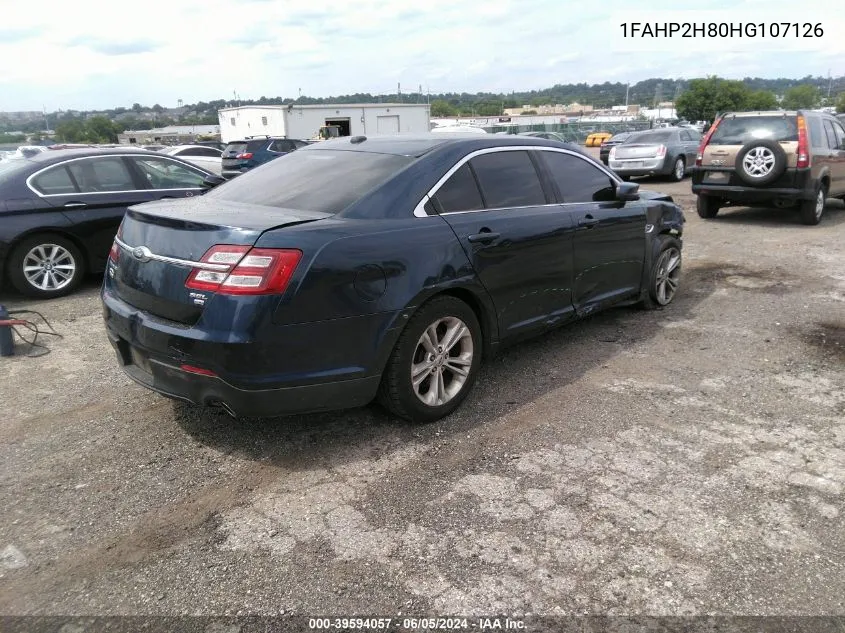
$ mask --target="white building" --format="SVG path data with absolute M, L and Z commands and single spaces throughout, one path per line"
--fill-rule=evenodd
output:
M 229 142 L 251 136 L 277 136 L 295 139 L 311 139 L 317 136 L 322 126 L 339 126 L 341 136 L 419 133 L 427 133 L 430 128 L 430 112 L 428 104 L 388 104 L 289 105 L 285 106 L 246 106 L 225 108 L 218 111 L 222 142 Z

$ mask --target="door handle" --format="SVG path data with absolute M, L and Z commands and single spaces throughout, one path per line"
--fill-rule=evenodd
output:
M 467 240 L 471 243 L 489 243 L 499 238 L 500 237 L 500 233 L 482 229 L 478 234 L 468 235 Z
M 87 204 L 82 202 L 69 202 L 65 204 L 64 205 L 65 208 L 83 208 L 87 206 Z
M 588 215 L 580 220 L 578 223 L 578 227 L 591 228 L 595 226 L 595 225 L 599 224 L 600 220 Z

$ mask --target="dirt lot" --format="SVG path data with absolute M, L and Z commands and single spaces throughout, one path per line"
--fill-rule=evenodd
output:
M 833 201 L 819 227 L 803 227 L 793 213 L 737 209 L 705 222 L 696 217 L 688 180 L 678 184 L 650 180 L 642 186 L 671 192 L 687 211 L 683 292 L 662 312 L 615 309 L 509 351 L 486 366 L 474 392 L 458 414 L 431 426 L 417 427 L 396 421 L 377 408 L 274 420 L 241 420 L 176 404 L 138 387 L 120 373 L 104 335 L 95 279 L 73 297 L 38 304 L 5 294 L 11 308 L 30 306 L 43 311 L 65 338 L 48 342 L 53 352 L 40 358 L 0 358 L 0 504 L 0 614 L 468 614 L 485 613 L 598 614 L 844 614 L 845 591 L 845 209 Z

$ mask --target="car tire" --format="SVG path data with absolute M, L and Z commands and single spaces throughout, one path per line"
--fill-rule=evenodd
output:
M 399 417 L 417 423 L 429 423 L 448 415 L 458 408 L 471 390 L 480 366 L 483 345 L 481 329 L 474 311 L 464 302 L 452 296 L 441 295 L 424 304 L 412 317 L 400 336 L 385 368 L 377 399 L 387 410 Z M 449 340 L 458 332 L 462 332 L 457 339 Z
M 9 259 L 9 277 L 11 282 L 21 293 L 31 297 L 44 299 L 60 297 L 72 293 L 82 281 L 86 268 L 84 259 L 79 249 L 73 242 L 62 236 L 44 233 L 26 238 L 14 248 Z
M 721 207 L 720 199 L 702 194 L 697 195 L 696 210 L 699 216 L 704 219 L 711 219 L 715 218 Z
M 827 192 L 827 188 L 821 184 L 816 187 L 813 199 L 802 201 L 800 209 L 800 215 L 802 223 L 806 225 L 816 225 L 820 223 L 824 210 L 825 203 Z
M 683 157 L 678 157 L 673 164 L 672 172 L 669 174 L 673 181 L 678 182 L 682 181 L 686 175 L 686 168 L 685 161 Z
M 774 141 L 763 139 L 747 142 L 737 153 L 735 161 L 735 171 L 738 177 L 748 185 L 757 186 L 767 185 L 780 177 L 786 168 L 787 162 L 786 154 L 780 144 Z M 759 158 L 759 162 L 755 163 L 754 157 Z
M 658 237 L 660 243 L 649 274 L 648 291 L 641 304 L 644 309 L 658 309 L 669 305 L 675 297 L 679 287 L 682 262 L 682 246 L 679 240 L 668 235 L 662 235 Z

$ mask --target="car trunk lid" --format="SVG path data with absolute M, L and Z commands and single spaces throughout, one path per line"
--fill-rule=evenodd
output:
M 635 159 L 652 158 L 657 157 L 663 146 L 660 144 L 649 143 L 647 144 L 627 143 L 615 145 L 615 159 Z
M 206 253 L 215 245 L 251 247 L 265 231 L 333 217 L 327 213 L 286 209 L 200 198 L 190 200 L 164 201 L 131 207 L 125 216 L 118 235 L 121 243 L 117 264 L 111 263 L 108 274 L 118 296 L 131 305 L 162 318 L 187 324 L 195 323 L 214 291 L 196 291 L 186 287 L 186 281 Z M 225 265 L 208 266 L 205 262 L 206 268 L 226 273 Z

